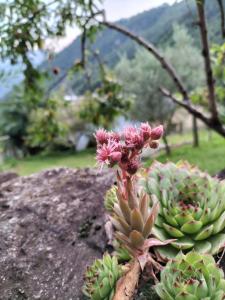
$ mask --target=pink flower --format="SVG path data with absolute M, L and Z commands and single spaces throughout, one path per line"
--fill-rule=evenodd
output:
M 164 130 L 162 125 L 159 126 L 155 128 L 151 131 L 151 139 L 154 140 L 158 140 L 162 137 Z
M 129 127 L 125 129 L 124 134 L 125 140 L 125 144 L 130 148 L 134 148 L 138 150 L 141 150 L 143 148 L 144 144 L 144 140 L 142 134 L 134 127 Z
M 119 142 L 120 140 L 120 135 L 118 133 L 114 132 L 110 132 L 109 135 L 109 139 L 111 140 L 115 140 L 113 141 Z
M 98 144 L 102 145 L 107 143 L 109 139 L 109 134 L 106 130 L 102 129 L 98 129 L 96 132 L 95 137 Z
M 97 149 L 97 154 L 96 158 L 99 163 L 108 163 L 108 164 L 112 162 L 112 160 L 116 160 L 116 163 L 118 158 L 119 160 L 119 156 L 118 152 L 120 153 L 120 159 L 122 155 L 121 152 L 119 152 L 120 146 L 119 144 L 114 141 L 109 140 L 108 143 L 109 144 L 103 144 L 102 146 Z
M 151 136 L 151 128 L 148 122 L 144 123 L 141 123 L 140 129 L 142 133 L 144 140 L 145 141 L 147 141 Z

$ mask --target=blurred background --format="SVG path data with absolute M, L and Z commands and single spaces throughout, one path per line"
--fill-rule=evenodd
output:
M 164 138 L 156 152 L 144 153 L 144 163 L 148 166 L 155 158 L 161 162 L 187 160 L 213 175 L 225 169 L 225 84 L 224 1 L 211 0 L 205 1 L 205 18 L 207 22 L 208 35 L 205 40 L 199 24 L 200 20 L 195 0 L 175 0 L 107 0 L 103 1 L 29 0 L 0 0 L 0 171 L 12 170 L 21 175 L 28 175 L 52 167 L 65 167 L 80 168 L 96 166 L 94 132 L 99 127 L 120 131 L 124 126 L 148 121 L 152 125 L 163 124 L 165 128 Z

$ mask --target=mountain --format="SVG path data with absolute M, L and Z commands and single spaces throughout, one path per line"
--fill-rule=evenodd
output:
M 196 14 L 195 1 L 188 1 L 184 0 L 180 2 L 172 5 L 164 4 L 156 8 L 146 11 L 128 19 L 123 19 L 117 22 L 119 24 L 127 28 L 143 37 L 157 46 L 162 46 L 171 42 L 171 38 L 174 24 L 185 25 L 200 47 L 199 36 L 199 28 L 195 25 L 197 18 Z M 94 44 L 93 48 L 99 50 L 101 59 L 110 67 L 114 67 L 122 55 L 124 54 L 131 58 L 133 57 L 139 46 L 128 38 L 122 34 L 110 29 L 105 29 L 99 33 Z M 51 67 L 58 67 L 61 71 L 58 77 L 54 78 L 52 82 L 53 86 L 57 86 L 65 75 L 69 68 L 73 66 L 75 61 L 80 58 L 80 37 L 78 37 L 67 47 L 56 55 L 54 59 L 50 62 Z M 209 27 L 209 38 L 212 43 L 221 43 L 220 20 L 220 13 L 215 1 L 210 0 L 206 1 L 207 20 Z M 68 83 L 70 84 L 77 94 L 84 92 L 86 88 L 84 80 L 78 76 L 77 76 Z
M 164 4 L 156 8 L 149 10 L 127 19 L 123 19 L 117 22 L 119 24 L 129 29 L 143 37 L 157 46 L 162 46 L 171 42 L 171 37 L 173 29 L 173 25 L 177 23 L 186 26 L 198 45 L 199 45 L 199 32 L 197 27 L 195 24 L 197 17 L 196 18 L 195 0 L 184 0 L 172 5 Z M 93 48 L 99 50 L 101 58 L 110 67 L 114 67 L 122 55 L 126 55 L 131 58 L 133 57 L 139 46 L 134 42 L 125 36 L 111 29 L 105 29 L 98 34 L 95 42 Z M 55 89 L 63 80 L 69 69 L 73 66 L 75 61 L 79 59 L 81 55 L 80 46 L 80 37 L 78 37 L 67 47 L 60 52 L 56 54 L 52 60 L 42 64 L 42 68 L 46 68 L 47 64 L 49 71 L 55 67 L 60 68 L 60 73 L 57 75 L 52 75 L 52 79 L 50 83 L 50 89 Z M 207 19 L 209 26 L 209 33 L 210 41 L 217 43 L 221 43 L 220 22 L 220 16 L 218 6 L 216 5 L 216 1 L 210 0 L 206 1 Z M 84 81 L 83 77 L 76 75 L 68 84 L 78 94 L 83 93 L 86 88 L 86 81 Z M 0 95 L 1 93 L 1 86 L 0 88 Z
M 12 90 L 13 86 L 23 81 L 24 77 L 23 74 L 24 66 L 21 61 L 16 64 L 12 65 L 9 60 L 4 60 L 6 61 L 0 61 L 0 100 Z M 30 53 L 29 57 L 33 65 L 36 66 L 40 65 L 45 59 L 46 61 L 46 54 L 41 51 L 36 51 L 32 53 Z

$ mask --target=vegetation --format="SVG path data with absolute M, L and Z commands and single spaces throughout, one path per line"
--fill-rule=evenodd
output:
M 225 140 L 216 134 L 212 134 L 210 140 L 206 131 L 202 131 L 200 135 L 201 140 L 201 144 L 199 148 L 193 148 L 191 144 L 191 133 L 187 133 L 182 135 L 169 135 L 168 137 L 170 144 L 174 147 L 171 155 L 169 159 L 164 150 L 160 151 L 157 156 L 152 159 L 148 159 L 145 163 L 146 167 L 150 165 L 154 159 L 156 159 L 161 162 L 166 162 L 169 160 L 176 162 L 182 160 L 186 160 L 192 164 L 197 165 L 201 170 L 209 172 L 212 175 L 214 175 L 224 168 L 224 152 Z M 58 167 L 70 167 L 74 168 L 97 167 L 94 155 L 94 150 L 88 150 L 77 153 L 72 152 L 52 153 L 33 156 L 18 160 L 8 159 L 4 164 L 0 165 L 0 169 L 7 170 L 13 170 L 17 172 L 21 175 L 29 175 L 49 168 Z M 181 145 L 178 148 L 177 145 Z M 202 155 L 203 151 L 205 155 Z
M 153 122 L 158 122 L 166 124 L 170 122 L 171 117 L 176 109 L 176 106 L 170 99 L 163 97 L 159 89 L 160 86 L 164 86 L 172 91 L 176 91 L 176 87 L 171 79 L 165 71 L 161 67 L 158 61 L 155 60 L 154 57 L 149 56 L 146 50 L 140 50 L 136 52 L 134 59 L 130 59 L 123 56 L 117 65 L 115 70 L 124 87 L 125 90 L 128 95 L 132 94 L 136 96 L 131 114 L 134 119 L 142 120 L 147 120 Z M 186 83 L 188 90 L 192 91 L 196 89 L 196 81 L 199 88 L 204 84 L 203 61 L 200 51 L 194 44 L 193 38 L 188 33 L 184 27 L 174 26 L 171 42 L 173 44 L 160 51 L 173 63 L 181 77 Z M 194 68 L 197 64 L 200 68 Z
M 94 300 L 112 300 L 115 291 L 116 283 L 123 273 L 122 268 L 119 264 L 115 256 L 113 257 L 107 254 L 105 254 L 102 259 L 96 260 L 93 264 L 87 271 L 85 275 L 86 284 L 83 289 L 85 295 Z
M 197 300 L 204 299 L 223 299 L 225 292 L 225 284 L 224 275 L 222 271 L 218 267 L 213 257 L 209 255 L 202 255 L 193 251 L 194 252 L 189 252 L 186 256 L 181 253 L 177 256 L 175 260 L 168 263 L 166 267 L 161 274 L 161 282 L 156 285 L 156 290 L 158 294 L 162 300 L 170 300 L 174 299 L 178 300 L 189 299 Z
M 198 168 L 192 166 L 185 162 L 174 164 L 170 162 L 163 164 L 156 162 L 151 166 L 145 184 L 147 193 L 155 196 L 160 204 L 160 211 L 153 230 L 154 235 L 161 240 L 165 240 L 172 237 L 177 239 L 164 252 L 163 249 L 157 249 L 162 257 L 174 258 L 180 250 L 185 252 L 194 249 L 201 253 L 215 254 L 219 252 L 222 246 L 225 242 L 224 219 L 225 204 L 224 189 L 224 184 L 220 182 L 217 178 L 212 178 L 206 173 L 201 172 Z
M 102 65 L 102 69 L 101 71 L 102 75 L 102 79 L 101 86 L 92 92 L 87 92 L 80 106 L 79 111 L 80 118 L 88 124 L 93 125 L 97 128 L 99 127 L 103 127 L 108 129 L 112 127 L 113 123 L 118 116 L 122 115 L 126 115 L 129 110 L 131 102 L 128 96 L 124 95 L 122 86 L 116 79 L 114 75 L 104 70 Z
M 191 134 L 187 134 L 182 136 L 176 135 L 171 135 L 168 139 L 173 143 L 171 144 L 178 145 L 184 143 L 184 145 L 179 147 L 175 146 L 172 152 L 170 157 L 169 157 L 163 153 L 156 158 L 161 162 L 166 162 L 169 160 L 175 162 L 182 160 L 186 160 L 190 163 L 199 167 L 201 171 L 206 171 L 212 175 L 216 174 L 224 168 L 224 154 L 225 140 L 216 134 L 213 134 L 211 139 L 206 132 L 200 132 L 201 145 L 197 148 L 193 148 L 190 143 L 186 144 L 188 140 L 190 141 Z M 153 160 L 149 160 L 147 164 L 149 165 Z
M 92 167 L 96 166 L 96 161 L 94 155 L 94 150 L 88 150 L 76 154 L 70 152 L 56 153 L 50 153 L 46 155 L 40 155 L 42 154 L 32 156 L 18 160 L 14 159 L 8 159 L 0 168 L 0 169 L 5 170 L 12 170 L 17 172 L 21 175 L 29 175 L 33 173 L 39 172 L 51 168 L 58 167 L 79 168 Z
M 161 126 L 151 129 L 148 123 L 142 123 L 140 128 L 130 127 L 126 128 L 121 135 L 101 129 L 96 132 L 97 150 L 97 160 L 101 165 L 106 164 L 109 168 L 116 167 L 117 184 L 107 193 L 104 204 L 110 216 L 111 221 L 115 230 L 114 237 L 119 245 L 115 245 L 117 251 L 119 250 L 120 266 L 126 270 L 115 289 L 115 281 L 111 280 L 111 284 L 96 284 L 96 280 L 101 272 L 101 264 L 95 268 L 95 272 L 86 271 L 90 275 L 86 280 L 84 288 L 87 284 L 90 290 L 89 297 L 95 300 L 107 299 L 119 300 L 132 299 L 140 278 L 151 279 L 156 283 L 155 289 L 160 299 L 165 300 L 175 299 L 179 300 L 186 299 L 223 299 L 225 295 L 224 274 L 211 255 L 219 253 L 224 249 L 225 242 L 224 223 L 225 210 L 224 201 L 224 182 L 210 176 L 185 162 L 181 162 L 176 165 L 170 162 L 164 165 L 156 162 L 148 169 L 140 170 L 140 154 L 144 148 L 157 148 L 157 141 L 161 138 L 163 130 Z M 107 282 L 109 273 L 105 272 L 105 282 Z M 100 288 L 97 290 L 98 296 L 94 297 L 96 286 Z M 121 265 L 127 259 L 129 260 L 129 264 Z M 161 262 L 166 262 L 166 267 L 161 266 Z M 160 282 L 156 276 L 160 272 Z M 111 279 L 115 278 L 112 271 Z
M 181 107 L 192 116 L 195 145 L 197 146 L 197 119 L 219 136 L 210 137 L 197 149 L 190 149 L 188 144 L 175 149 L 170 158 L 174 160 L 187 158 L 192 163 L 195 159 L 202 168 L 214 173 L 224 167 L 224 150 L 225 126 L 223 112 L 225 105 L 224 45 L 212 46 L 209 42 L 209 30 L 212 23 L 225 39 L 225 0 L 189 0 L 187 14 L 187 0 L 176 4 L 171 8 L 165 5 L 153 12 L 157 14 L 138 23 L 137 32 L 128 21 L 113 23 L 107 20 L 101 0 L 81 0 L 77 1 L 57 0 L 53 1 L 35 0 L 3 0 L 0 4 L 0 21 L 1 58 L 10 60 L 12 64 L 23 63 L 23 81 L 1 108 L 0 133 L 6 142 L 1 150 L 10 156 L 21 154 L 31 157 L 19 162 L 7 161 L 2 169 L 22 166 L 21 173 L 52 164 L 73 167 L 94 164 L 94 154 L 88 151 L 72 156 L 63 154 L 44 156 L 39 153 L 49 153 L 64 135 L 66 128 L 63 123 L 65 119 L 64 102 L 53 97 L 52 91 L 63 79 L 77 75 L 79 88 L 85 78 L 87 84 L 82 86 L 87 92 L 82 101 L 76 102 L 74 106 L 79 107 L 79 116 L 71 126 L 95 128 L 102 125 L 106 129 L 98 129 L 95 134 L 97 149 L 96 159 L 101 168 L 105 165 L 115 170 L 116 185 L 107 193 L 104 204 L 107 211 L 109 240 L 115 251 L 113 255 L 105 254 L 102 260 L 98 259 L 86 272 L 84 290 L 85 295 L 94 300 L 131 300 L 141 279 L 150 279 L 157 283 L 156 291 L 161 299 L 206 299 L 225 299 L 224 275 L 211 256 L 206 256 L 201 253 L 217 254 L 225 249 L 225 212 L 224 183 L 186 162 L 164 164 L 156 162 L 149 167 L 150 159 L 141 165 L 142 152 L 158 149 L 160 138 L 164 139 L 168 157 L 159 153 L 158 160 L 168 159 L 169 149 L 163 124 L 150 127 L 148 122 L 125 128 L 120 133 L 108 130 L 118 115 L 125 115 L 130 107 L 129 97 L 134 94 L 136 98 L 132 114 L 135 119 L 169 124 L 176 107 Z M 68 59 L 67 64 L 53 67 L 51 71 L 56 77 L 56 82 L 51 82 L 44 69 L 35 67 L 30 57 L 31 53 L 42 49 L 44 40 L 64 36 L 67 26 L 78 26 L 81 31 L 79 39 L 79 61 L 73 62 Z M 122 57 L 116 69 L 123 84 L 106 74 L 103 59 L 108 56 L 112 67 Z M 111 49 L 115 35 L 122 51 L 120 57 L 113 56 L 104 43 Z M 101 46 L 108 53 L 98 53 L 94 47 L 101 41 L 102 36 L 106 38 Z M 61 146 L 65 149 L 76 133 L 80 135 L 81 131 L 76 130 Z M 80 237 L 84 236 L 91 223 L 87 221 L 87 226 L 80 225 Z M 88 67 L 95 66 L 97 62 L 100 67 L 100 77 Z M 176 26 L 172 29 L 175 18 L 179 24 L 182 20 L 186 29 Z M 193 22 L 198 26 L 188 34 Z M 105 27 L 114 31 L 106 36 Z M 92 60 L 90 53 L 94 53 L 96 61 Z M 161 283 L 157 281 L 161 271 Z M 156 33 L 155 44 L 151 42 Z M 139 15 L 132 20 L 141 20 Z M 157 45 L 156 40 L 161 41 L 161 46 Z M 90 76 L 95 77 L 93 85 Z M 176 256 L 179 250 L 185 252 Z M 157 29 L 153 31 L 153 22 Z M 211 35 L 216 32 L 211 28 Z M 142 50 L 135 50 L 139 45 Z M 72 81 L 72 88 L 76 88 Z M 199 51 L 200 45 L 202 58 Z
M 128 19 L 117 23 L 136 32 L 147 40 L 162 48 L 172 44 L 173 27 L 174 23 L 181 24 L 187 28 L 189 34 L 194 38 L 194 42 L 199 46 L 198 32 L 197 27 L 193 27 L 193 23 L 195 18 L 195 12 L 194 1 L 190 0 L 188 2 L 182 1 L 171 6 L 166 4 L 142 13 Z M 119 33 L 110 31 L 110 29 L 106 29 L 99 33 L 94 44 L 94 48 L 99 50 L 100 55 L 110 68 L 114 68 L 120 60 L 121 56 L 126 55 L 128 59 L 132 59 L 140 48 L 135 45 L 129 38 Z M 64 72 L 71 68 L 76 60 L 80 59 L 80 51 L 79 51 L 81 40 L 79 36 L 66 48 L 56 54 L 50 62 L 51 67 L 57 66 Z M 207 9 L 207 16 L 209 27 L 210 40 L 214 43 L 220 43 L 221 41 L 219 17 L 219 12 L 217 7 L 213 1 L 206 1 Z M 83 94 L 87 87 L 87 82 L 80 76 L 79 81 L 76 75 L 70 83 L 75 90 L 76 93 Z M 62 75 L 62 74 L 52 79 L 52 86 Z M 112 45 L 116 45 L 117 42 L 119 42 L 120 47 L 115 51 Z M 98 76 L 97 71 L 94 76 Z

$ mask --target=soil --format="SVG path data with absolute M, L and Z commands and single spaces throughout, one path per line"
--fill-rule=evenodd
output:
M 81 170 L 74 170 L 61 168 L 42 172 L 28 177 L 18 177 L 0 173 L 0 300 L 31 300 L 35 299 L 48 300 L 76 300 L 83 299 L 81 288 L 83 284 L 83 274 L 87 266 L 93 262 L 94 258 L 101 257 L 107 245 L 104 227 L 105 221 L 103 203 L 103 198 L 106 191 L 113 183 L 113 174 L 107 171 L 100 173 L 96 170 L 85 169 Z

